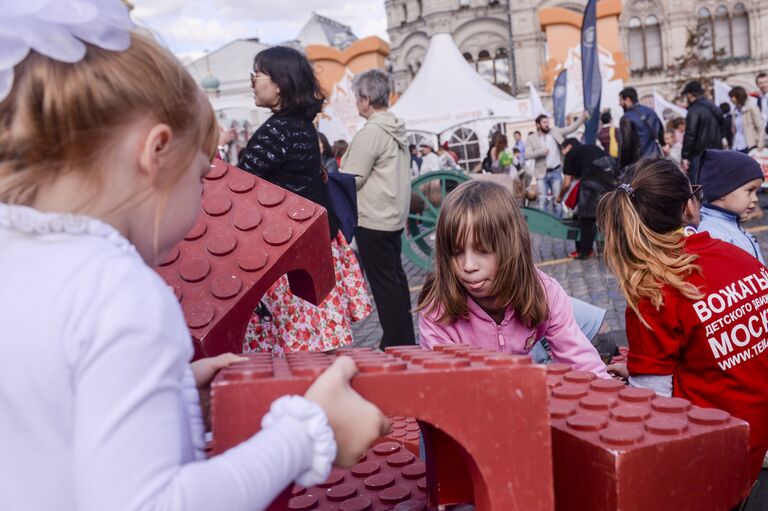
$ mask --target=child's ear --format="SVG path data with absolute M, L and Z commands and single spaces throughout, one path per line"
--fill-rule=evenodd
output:
M 144 139 L 139 158 L 140 170 L 144 173 L 154 182 L 155 182 L 160 169 L 163 163 L 169 154 L 172 140 L 172 130 L 168 125 L 160 123 L 153 126 L 149 131 Z

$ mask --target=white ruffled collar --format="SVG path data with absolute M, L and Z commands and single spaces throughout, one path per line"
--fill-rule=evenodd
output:
M 0 203 L 0 227 L 19 232 L 34 235 L 63 234 L 93 236 L 102 238 L 126 252 L 138 254 L 134 246 L 120 233 L 112 226 L 100 220 L 83 215 L 50 213 L 46 213 L 27 206 L 17 205 L 11 205 Z

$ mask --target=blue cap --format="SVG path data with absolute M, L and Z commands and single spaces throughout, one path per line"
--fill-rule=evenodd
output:
M 705 202 L 711 202 L 721 198 L 749 182 L 756 179 L 764 180 L 764 175 L 761 165 L 753 158 L 743 153 L 737 151 L 708 149 L 703 152 L 699 160 L 699 181 L 702 186 Z

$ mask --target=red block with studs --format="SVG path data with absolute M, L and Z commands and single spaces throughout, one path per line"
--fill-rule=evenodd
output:
M 157 270 L 171 287 L 179 300 L 194 342 L 196 358 L 229 352 L 240 353 L 248 322 L 263 295 L 278 278 L 287 273 L 293 294 L 317 305 L 333 288 L 335 280 L 326 210 L 314 203 L 216 159 L 209 174 L 205 178 L 201 209 L 195 225 Z
M 293 511 L 323 510 L 356 511 L 402 510 L 413 511 L 427 510 L 427 485 L 425 464 L 398 442 L 382 442 L 373 446 L 359 462 L 349 470 L 334 469 L 326 482 L 309 488 L 294 487 L 286 509 Z
M 721 410 L 695 407 L 686 399 L 659 397 L 652 390 L 628 387 L 619 381 L 598 379 L 592 373 L 573 371 L 567 365 L 553 364 L 548 367 L 556 508 L 560 511 L 658 511 L 687 509 L 721 511 L 730 509 L 748 495 L 748 424 Z
M 408 417 L 400 415 L 388 417 L 391 425 L 391 430 L 389 434 L 383 437 L 375 443 L 386 442 L 396 442 L 417 456 L 420 454 L 420 429 L 417 421 L 415 417 Z
M 362 396 L 376 404 L 387 415 L 412 416 L 418 418 L 425 444 L 425 480 L 428 505 L 474 503 L 478 511 L 517 509 L 553 510 L 551 456 L 547 402 L 546 369 L 532 365 L 529 357 L 501 354 L 465 346 L 444 346 L 433 352 L 412 346 L 389 348 L 386 353 L 369 350 L 341 349 L 338 353 L 353 356 L 360 371 L 351 384 Z M 223 452 L 256 433 L 273 400 L 287 394 L 303 394 L 315 378 L 332 363 L 333 355 L 303 352 L 289 354 L 284 358 L 274 358 L 268 354 L 254 354 L 247 362 L 235 364 L 217 374 L 212 388 L 213 453 Z M 415 454 L 401 447 L 397 453 L 402 459 L 398 468 L 418 466 Z M 272 509 L 286 509 L 286 501 L 275 501 Z M 377 503 L 391 509 L 397 501 Z M 418 487 L 408 495 L 422 495 Z M 350 499 L 338 502 L 338 509 Z

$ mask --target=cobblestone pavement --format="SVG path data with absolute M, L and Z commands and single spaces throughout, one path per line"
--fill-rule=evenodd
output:
M 626 344 L 624 312 L 626 303 L 618 288 L 615 280 L 608 270 L 602 257 L 595 257 L 582 261 L 569 259 L 567 254 L 574 250 L 573 243 L 533 234 L 532 252 L 539 268 L 559 281 L 567 293 L 582 300 L 600 307 L 606 310 L 605 321 L 619 344 Z M 354 344 L 358 346 L 376 346 L 380 340 L 381 332 L 377 314 L 374 307 L 374 312 L 364 320 L 353 326 Z M 415 306 L 426 273 L 403 256 L 403 264 L 410 284 L 412 305 Z M 759 241 L 764 253 L 768 253 L 768 212 L 764 217 L 743 226 L 755 235 Z M 768 209 L 768 194 L 762 194 L 759 199 L 764 209 Z M 418 327 L 417 314 L 413 313 L 414 327 L 418 336 Z

